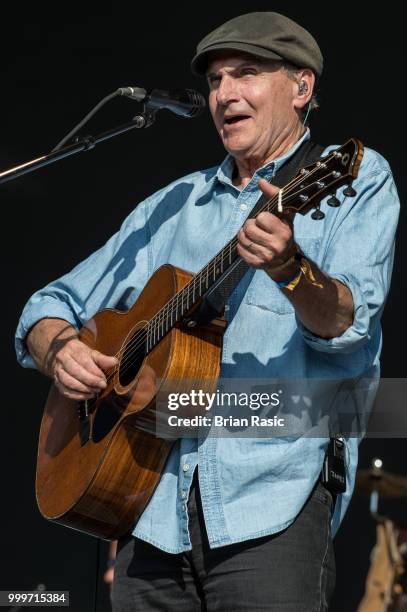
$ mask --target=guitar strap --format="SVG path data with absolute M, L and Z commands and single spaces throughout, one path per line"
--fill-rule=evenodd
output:
M 204 299 L 200 308 L 193 318 L 200 324 L 206 323 L 218 316 L 223 311 L 224 307 L 233 291 L 250 267 L 245 261 L 239 258 L 235 264 L 231 266 L 219 280 L 205 295 Z M 291 181 L 302 167 L 314 163 L 321 155 L 325 148 L 308 140 L 297 149 L 297 150 L 281 168 L 280 167 L 272 179 L 272 184 L 278 187 L 282 187 Z M 254 218 L 260 211 L 269 198 L 262 194 L 258 201 L 248 216 L 248 218 Z

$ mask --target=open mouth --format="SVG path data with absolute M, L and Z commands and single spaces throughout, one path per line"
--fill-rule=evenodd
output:
M 232 116 L 224 118 L 224 124 L 227 125 L 233 125 L 238 124 L 244 121 L 245 120 L 250 118 L 249 116 L 243 115 L 235 115 L 237 116 Z

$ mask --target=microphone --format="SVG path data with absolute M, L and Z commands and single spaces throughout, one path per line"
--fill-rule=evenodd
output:
M 187 118 L 191 118 L 199 116 L 203 111 L 206 106 L 206 101 L 202 94 L 194 90 L 190 89 L 163 90 L 155 89 L 148 93 L 145 89 L 138 87 L 124 87 L 117 90 L 118 95 L 124 96 L 145 104 L 150 108 L 158 110 L 161 109 L 167 109 L 180 116 Z

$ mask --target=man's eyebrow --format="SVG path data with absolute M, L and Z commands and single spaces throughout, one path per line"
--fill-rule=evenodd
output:
M 232 72 L 239 69 L 240 68 L 250 66 L 254 66 L 258 67 L 262 65 L 262 62 L 256 59 L 252 59 L 254 60 L 247 60 L 243 61 L 233 68 L 231 71 Z M 218 76 L 218 72 L 210 72 L 206 74 L 207 79 Z

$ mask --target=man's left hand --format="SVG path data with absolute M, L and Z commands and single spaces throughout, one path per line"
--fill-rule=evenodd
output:
M 268 271 L 272 272 L 273 267 L 278 267 L 285 263 L 297 251 L 294 240 L 293 221 L 294 215 L 293 211 L 285 211 L 278 215 L 268 212 L 261 212 L 256 218 L 247 220 L 238 234 L 238 253 L 249 265 L 256 268 L 267 268 Z M 261 178 L 258 184 L 263 193 L 270 199 L 278 194 L 279 189 Z

